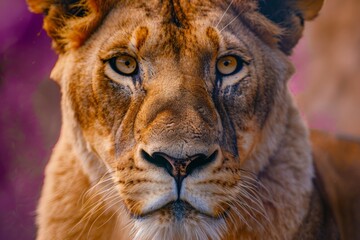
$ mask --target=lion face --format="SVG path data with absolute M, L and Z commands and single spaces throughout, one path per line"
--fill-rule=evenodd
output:
M 286 57 L 286 44 L 279 42 L 272 35 L 280 32 L 278 27 L 260 13 L 254 1 L 241 1 L 235 4 L 197 1 L 192 2 L 180 1 L 166 3 L 155 1 L 140 3 L 130 3 L 120 2 L 113 7 L 98 28 L 80 47 L 62 53 L 53 75 L 61 83 L 63 95 L 64 124 L 70 125 L 82 135 L 79 145 L 85 146 L 82 151 L 94 155 L 96 160 L 92 163 L 86 156 L 82 159 L 88 175 L 95 182 L 105 174 L 111 177 L 112 187 L 121 201 L 121 206 L 111 206 L 124 208 L 133 224 L 134 236 L 141 239 L 169 236 L 182 236 L 219 239 L 234 224 L 248 230 L 266 218 L 267 209 L 261 196 L 267 193 L 257 181 L 261 173 L 269 164 L 269 158 L 274 152 L 286 127 L 286 110 L 289 103 L 286 82 L 292 72 L 292 67 Z M 292 15 L 291 22 L 298 21 L 300 27 L 301 21 Z
M 136 6 L 122 6 L 111 11 L 101 27 L 82 48 L 71 54 L 74 62 L 70 64 L 68 83 L 68 97 L 76 118 L 92 151 L 97 153 L 107 170 L 111 172 L 120 196 L 126 208 L 139 225 L 147 221 L 162 228 L 176 224 L 188 225 L 202 223 L 224 227 L 225 218 L 245 217 L 255 211 L 261 212 L 263 207 L 256 202 L 258 195 L 250 189 L 257 186 L 255 176 L 265 163 L 259 162 L 255 166 L 247 167 L 254 149 L 263 140 L 262 131 L 276 99 L 285 94 L 286 78 L 292 69 L 281 51 L 267 46 L 238 19 L 235 24 L 228 24 L 237 16 L 230 12 L 221 19 L 221 11 L 211 4 L 205 5 L 200 4 L 184 6 L 184 11 L 167 9 L 169 6 L 140 9 Z M 246 209 L 246 204 L 254 207 Z

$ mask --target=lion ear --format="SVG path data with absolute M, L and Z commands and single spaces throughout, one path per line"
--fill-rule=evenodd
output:
M 259 0 L 259 10 L 262 14 L 283 29 L 282 33 L 279 37 L 279 48 L 289 55 L 296 44 L 302 35 L 305 20 L 311 20 L 315 18 L 320 10 L 323 4 L 324 0 Z
M 303 16 L 305 20 L 311 20 L 315 18 L 317 16 L 323 5 L 324 0 L 299 0 L 295 2 L 298 9 L 299 9 Z
M 100 22 L 106 15 L 115 0 L 27 0 L 30 10 L 35 13 L 40 13 L 44 14 L 44 24 L 43 26 L 47 33 L 52 38 L 54 49 L 59 53 L 63 53 L 73 48 L 76 48 L 82 45 L 83 43 L 95 29 Z

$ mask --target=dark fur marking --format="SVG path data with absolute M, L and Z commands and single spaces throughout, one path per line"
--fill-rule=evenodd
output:
M 238 158 L 238 154 L 237 141 L 235 128 L 233 123 L 228 115 L 228 110 L 221 100 L 219 99 L 221 95 L 220 93 L 220 89 L 216 87 L 215 86 L 212 96 L 213 101 L 216 109 L 220 117 L 221 122 L 224 129 L 228 129 L 228 131 L 225 131 L 223 135 L 221 140 L 223 144 L 222 145 L 227 147 L 228 150 L 237 158 Z M 227 142 L 227 139 L 231 139 L 231 142 Z M 231 136 L 229 137 L 226 136 L 230 134 Z
M 174 2 L 174 0 L 172 0 L 169 2 L 170 6 L 170 13 L 171 17 L 170 21 L 174 24 L 179 28 L 182 28 L 183 26 L 177 15 L 177 12 L 175 10 L 175 4 L 178 4 L 178 2 Z

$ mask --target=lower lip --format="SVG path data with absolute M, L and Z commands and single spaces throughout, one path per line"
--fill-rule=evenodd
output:
M 184 219 L 188 215 L 189 211 L 192 211 L 196 209 L 191 206 L 191 205 L 184 201 L 180 200 L 176 200 L 167 204 L 161 208 L 143 215 L 137 216 L 134 217 L 138 219 L 143 219 L 149 217 L 151 217 L 151 215 L 161 212 L 166 212 L 169 214 L 173 215 L 176 221 L 180 221 Z

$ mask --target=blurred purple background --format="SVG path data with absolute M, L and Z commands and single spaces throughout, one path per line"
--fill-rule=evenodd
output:
M 0 239 L 15 240 L 20 240 L 34 239 L 36 231 L 34 223 L 35 211 L 43 179 L 44 168 L 58 137 L 60 128 L 60 115 L 59 104 L 60 98 L 59 87 L 49 79 L 50 72 L 56 60 L 56 56 L 50 46 L 50 40 L 42 29 L 42 16 L 30 14 L 23 0 L 0 0 L 0 102 L 1 106 L 0 125 Z M 308 64 L 311 57 L 308 41 L 306 37 L 297 47 L 292 58 L 296 65 L 297 71 L 289 85 L 293 93 L 298 96 L 305 92 L 309 83 L 304 80 L 308 69 Z M 324 112 L 310 117 L 310 126 L 335 132 L 335 123 Z
M 24 1 L 20 0 L 0 0 L 0 102 L 1 106 L 0 125 L 0 239 L 15 240 L 35 239 L 35 233 L 34 220 L 36 203 L 39 195 L 43 178 L 43 170 L 58 136 L 60 124 L 60 117 L 59 102 L 60 96 L 58 87 L 54 82 L 49 80 L 49 73 L 56 60 L 56 56 L 50 48 L 50 40 L 42 29 L 42 16 L 29 13 Z

